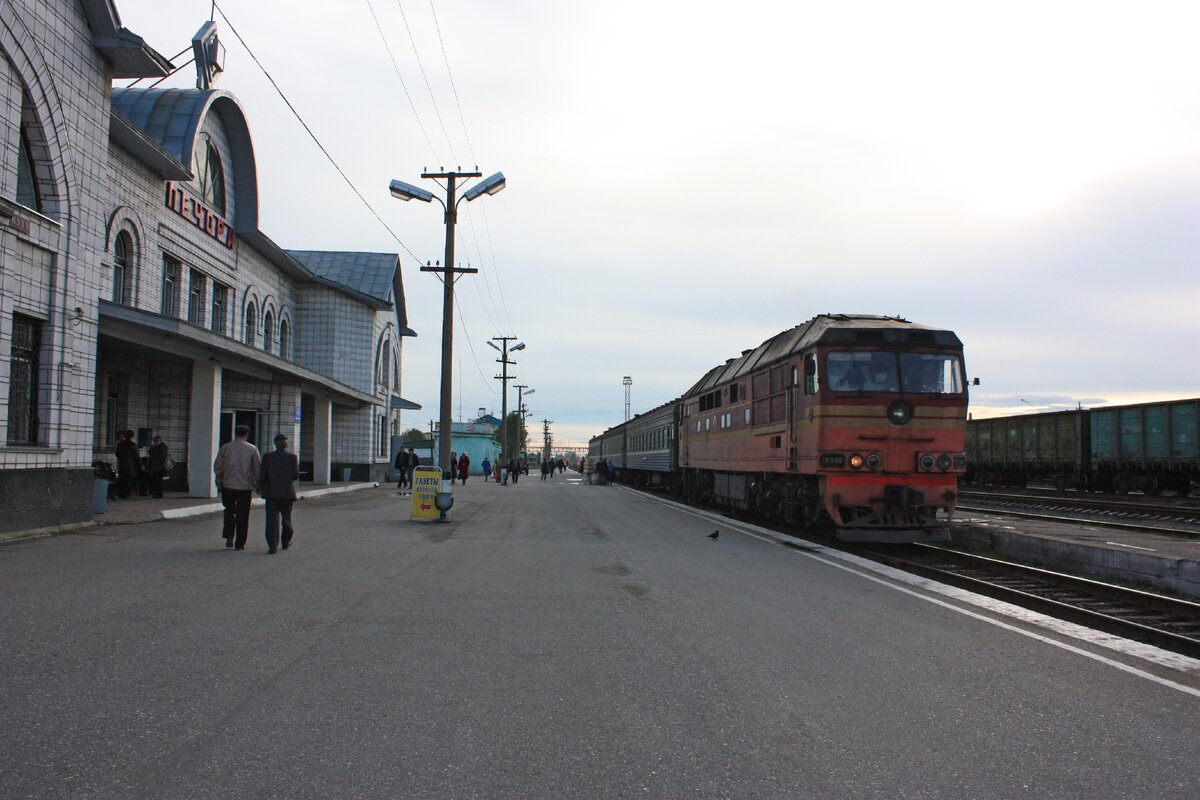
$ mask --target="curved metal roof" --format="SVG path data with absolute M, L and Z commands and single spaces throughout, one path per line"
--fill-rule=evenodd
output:
M 127 88 L 113 87 L 111 105 L 149 138 L 186 166 L 191 164 L 194 143 L 206 110 L 212 99 L 222 93 L 218 90 Z

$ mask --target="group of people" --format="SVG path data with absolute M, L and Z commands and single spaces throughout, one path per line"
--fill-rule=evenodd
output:
M 269 554 L 275 554 L 281 546 L 285 551 L 293 542 L 292 508 L 296 498 L 295 482 L 300 478 L 298 458 L 288 451 L 288 438 L 281 433 L 274 437 L 275 450 L 263 456 L 256 445 L 249 443 L 249 426 L 239 425 L 235 429 L 235 439 L 221 447 L 214 463 L 214 470 L 224 509 L 222 536 L 228 549 L 244 550 L 247 542 L 252 494 L 256 489 L 266 502 L 266 540 Z
M 398 489 L 412 488 L 413 475 L 415 468 L 421 464 L 420 458 L 411 447 L 406 450 L 402 446 L 394 459 L 394 466 L 399 473 Z
M 506 485 L 511 479 L 514 484 L 518 481 L 521 474 L 528 474 L 528 468 L 516 455 L 503 462 L 498 458 L 494 463 L 486 454 L 480 463 L 481 473 L 485 482 L 490 479 Z M 394 467 L 399 473 L 399 480 L 397 485 L 399 489 L 412 488 L 413 471 L 422 461 L 412 448 L 401 448 L 394 460 Z M 469 476 L 472 461 L 467 453 L 450 452 L 449 469 L 445 470 L 444 475 L 449 476 L 450 484 L 459 483 L 465 485 Z M 565 459 L 542 461 L 541 467 L 543 480 L 557 472 L 566 472 L 568 465 Z
M 168 447 L 161 437 L 154 436 L 146 457 L 141 456 L 140 451 L 135 441 L 135 434 L 133 430 L 120 431 L 115 448 L 117 478 L 116 487 L 116 497 L 125 499 L 136 493 L 141 496 L 163 497 L 165 477 L 173 466 Z
M 597 462 L 595 467 L 596 471 L 598 485 L 605 485 L 612 482 L 615 478 L 616 472 L 612 459 L 605 459 L 601 458 Z
M 459 455 L 452 451 L 449 460 L 449 468 L 447 472 L 450 476 L 450 481 L 452 485 L 458 480 L 465 486 L 468 477 L 471 460 L 465 451 Z
M 549 477 L 554 475 L 556 471 L 560 473 L 566 471 L 567 467 L 566 459 L 550 460 L 543 460 L 541 463 L 541 479 L 545 480 Z

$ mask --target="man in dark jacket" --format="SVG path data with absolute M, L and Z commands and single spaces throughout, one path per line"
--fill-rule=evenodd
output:
M 410 461 L 410 456 L 408 451 L 401 447 L 394 460 L 394 467 L 398 470 L 399 474 L 398 489 L 403 489 L 407 485 L 408 479 L 408 469 Z
M 294 502 L 296 498 L 295 483 L 299 478 L 298 460 L 295 455 L 287 452 L 288 438 L 282 434 L 277 434 L 274 439 L 276 449 L 262 458 L 258 489 L 266 501 L 266 537 L 269 554 L 275 554 L 280 544 L 285 551 L 290 546 L 294 533 L 291 516 Z M 280 538 L 280 518 L 282 518 L 282 542 Z
M 128 498 L 133 491 L 140 477 L 142 470 L 142 465 L 137 446 L 133 440 L 134 432 L 130 430 L 120 431 L 119 440 L 115 449 L 118 475 L 117 496 L 122 499 Z

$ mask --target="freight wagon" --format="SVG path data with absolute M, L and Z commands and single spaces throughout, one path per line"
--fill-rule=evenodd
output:
M 1121 493 L 1137 490 L 1152 494 L 1170 490 L 1186 496 L 1200 475 L 1200 398 L 1193 399 L 1030 414 L 968 421 L 966 440 L 968 469 L 963 482 L 970 485 L 1025 486 L 1031 481 L 1048 481 L 1060 489 L 1095 490 Z

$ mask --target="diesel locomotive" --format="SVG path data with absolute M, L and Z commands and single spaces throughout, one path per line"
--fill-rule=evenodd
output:
M 953 332 L 892 317 L 823 314 L 774 337 L 713 368 L 679 398 L 594 437 L 589 444 L 590 457 L 612 459 L 617 481 L 668 488 L 684 499 L 759 515 L 812 531 L 827 532 L 842 541 L 897 542 L 946 540 L 956 502 L 958 477 L 965 471 L 964 435 L 968 401 L 962 343 Z

